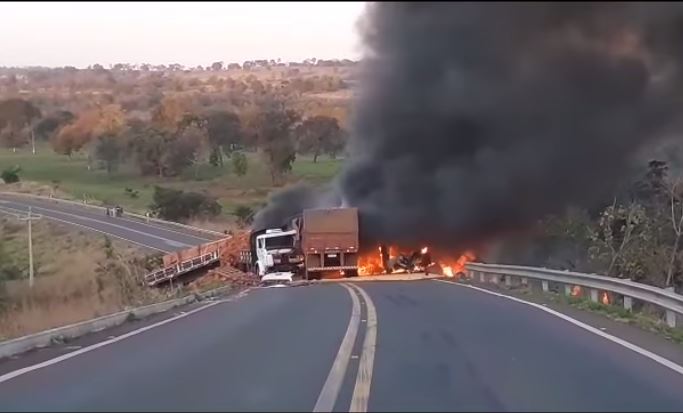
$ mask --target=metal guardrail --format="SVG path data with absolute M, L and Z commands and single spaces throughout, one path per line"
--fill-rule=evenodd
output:
M 624 297 L 624 307 L 628 310 L 632 309 L 633 299 L 652 304 L 662 308 L 666 311 L 667 324 L 671 327 L 675 327 L 677 323 L 677 314 L 683 315 L 683 295 L 677 294 L 671 289 L 664 289 L 640 283 L 627 279 L 622 279 L 598 275 L 531 267 L 508 265 L 470 263 L 466 265 L 467 277 L 474 279 L 478 277 L 481 282 L 491 281 L 497 283 L 501 280 L 497 277 L 504 276 L 506 285 L 511 286 L 514 277 L 518 277 L 524 285 L 528 279 L 542 280 L 542 289 L 547 292 L 549 288 L 549 282 L 564 284 L 565 288 L 565 294 L 570 295 L 572 286 L 578 286 L 590 289 L 591 300 L 598 302 L 598 292 L 602 291 L 620 295 Z
M 153 222 L 165 225 L 169 225 L 188 230 L 225 238 L 225 234 L 220 232 L 169 221 L 126 211 L 125 215 L 147 223 Z M 96 209 L 103 211 L 105 211 L 107 207 L 92 204 L 82 201 L 76 201 L 57 198 L 50 196 L 44 196 L 25 193 L 1 191 L 0 194 L 12 196 L 21 196 L 49 201 L 51 201 Z
M 154 286 L 158 284 L 172 279 L 184 274 L 219 261 L 220 254 L 218 250 L 207 254 L 184 261 L 172 266 L 163 268 L 150 273 L 144 276 L 144 280 L 148 286 Z

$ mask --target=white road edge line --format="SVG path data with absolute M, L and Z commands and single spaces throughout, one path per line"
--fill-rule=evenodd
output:
M 358 285 L 351 284 L 362 296 L 366 305 L 367 317 L 365 338 L 362 347 L 360 360 L 354 389 L 349 409 L 350 412 L 367 412 L 372 380 L 373 371 L 376 346 L 378 319 L 374 304 L 368 294 Z
M 432 280 L 461 287 L 465 287 L 489 294 L 505 298 L 520 303 L 528 305 L 551 314 L 601 337 L 622 346 L 656 362 L 670 369 L 679 374 L 683 375 L 683 366 L 676 364 L 676 363 L 629 342 L 609 334 L 566 315 L 554 310 L 538 304 L 527 301 L 474 286 L 441 280 Z
M 0 376 L 0 383 L 2 383 L 23 375 L 36 370 L 56 364 L 83 354 L 117 342 L 171 322 L 183 318 L 221 303 L 221 301 L 217 301 L 179 315 L 130 332 L 112 339 L 101 342 L 63 355 L 37 364 L 13 371 L 4 375 Z
M 85 225 L 47 215 L 43 214 L 42 215 L 44 218 L 64 223 L 68 225 L 71 225 L 80 227 L 90 231 L 93 231 L 107 235 L 129 242 L 136 245 L 155 250 L 165 253 L 170 253 L 174 251 L 170 250 L 165 250 L 148 245 L 123 237 L 104 231 Z M 11 207 L 3 207 L 5 208 L 12 209 L 26 214 L 26 212 L 22 210 Z
M 331 412 L 333 409 L 343 382 L 360 325 L 361 310 L 358 295 L 346 284 L 339 284 L 347 290 L 351 297 L 352 301 L 352 308 L 351 315 L 347 329 L 339 348 L 337 355 L 326 380 L 313 409 L 313 412 Z

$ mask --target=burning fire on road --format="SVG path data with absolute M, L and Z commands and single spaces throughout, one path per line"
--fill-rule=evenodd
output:
M 385 274 L 425 272 L 435 274 L 442 274 L 448 277 L 455 277 L 465 271 L 465 265 L 475 259 L 475 254 L 471 251 L 467 251 L 457 256 L 458 258 L 444 254 L 439 254 L 434 259 L 430 252 L 430 248 L 426 246 L 417 251 L 404 251 L 396 246 L 390 246 L 388 247 L 380 245 L 375 252 L 371 252 L 361 255 L 358 261 L 359 275 L 363 276 Z

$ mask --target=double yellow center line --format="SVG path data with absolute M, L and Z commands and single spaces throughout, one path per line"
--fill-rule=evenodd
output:
M 315 412 L 328 412 L 333 410 L 347 370 L 353 348 L 360 326 L 362 312 L 361 307 L 361 299 L 366 308 L 366 329 L 354 388 L 349 409 L 352 412 L 367 412 L 372 379 L 377 336 L 377 314 L 374 304 L 368 294 L 361 288 L 354 284 L 348 283 L 339 284 L 348 291 L 352 300 L 352 308 L 351 317 L 345 334 L 334 362 L 313 410 Z

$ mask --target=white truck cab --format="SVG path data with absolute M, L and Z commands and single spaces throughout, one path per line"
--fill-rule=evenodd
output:
M 258 274 L 264 282 L 272 281 L 291 282 L 295 272 L 290 270 L 293 265 L 297 265 L 303 259 L 296 253 L 295 244 L 298 233 L 297 229 L 286 231 L 279 229 L 268 229 L 265 233 L 258 235 L 255 240 L 256 245 L 255 248 L 257 258 Z

